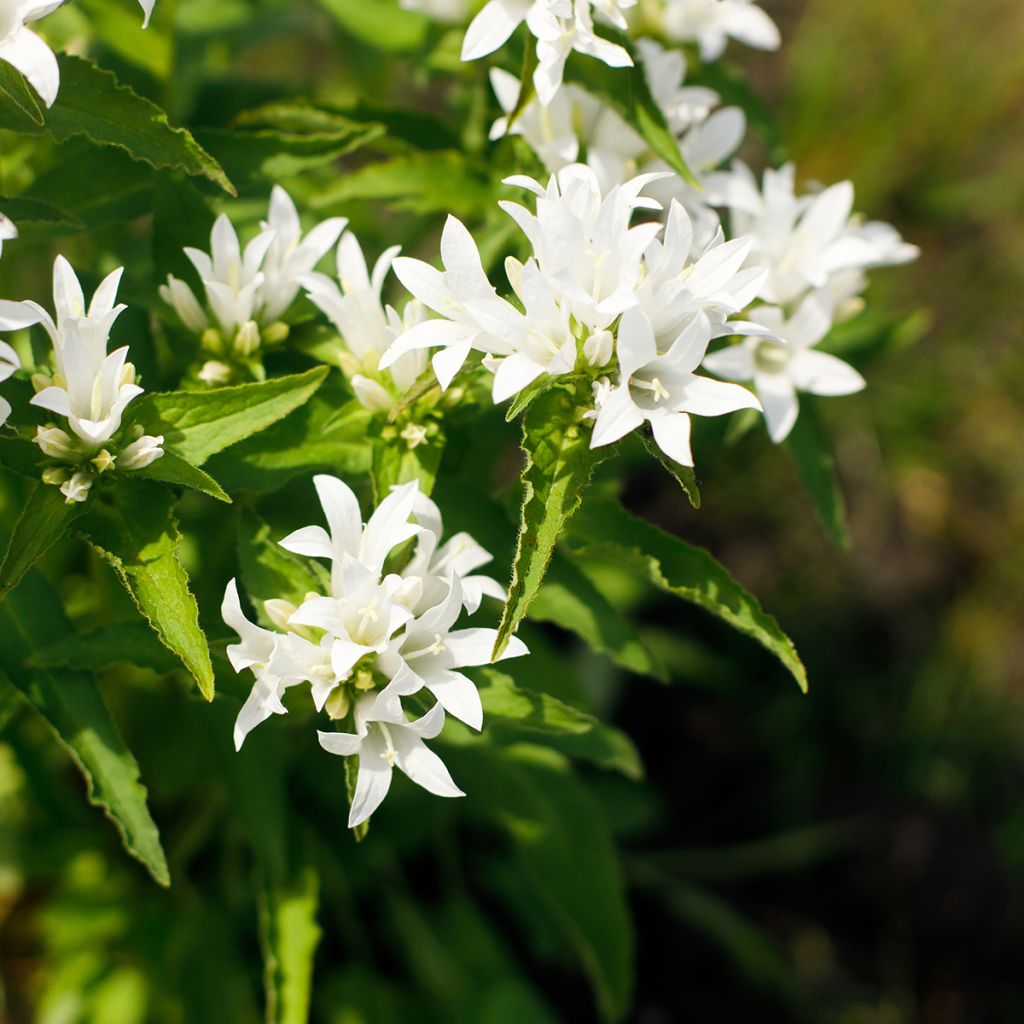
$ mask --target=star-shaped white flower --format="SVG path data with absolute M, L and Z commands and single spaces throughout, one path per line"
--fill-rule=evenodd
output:
M 716 61 L 724 51 L 729 37 L 757 49 L 772 50 L 779 48 L 781 40 L 778 28 L 768 15 L 756 5 L 755 0 L 665 0 L 662 22 L 662 29 L 668 37 L 680 42 L 697 42 L 703 61 Z
M 464 796 L 440 758 L 425 745 L 424 740 L 435 738 L 443 727 L 445 716 L 443 707 L 438 703 L 419 720 L 409 721 L 397 700 L 384 706 L 372 693 L 358 699 L 355 708 L 356 734 L 319 731 L 319 742 L 326 751 L 346 757 L 359 755 L 359 770 L 348 822 L 350 829 L 360 825 L 374 813 L 388 793 L 395 767 L 433 795 L 445 797 Z
M 51 107 L 57 98 L 60 83 L 59 68 L 55 55 L 46 43 L 26 25 L 54 12 L 64 0 L 0 0 L 0 61 L 5 61 L 17 69 L 36 92 L 47 107 Z
M 704 367 L 719 376 L 734 381 L 752 381 L 762 404 L 768 431 L 773 441 L 778 444 L 789 435 L 799 415 L 798 391 L 824 396 L 841 396 L 855 393 L 866 387 L 863 377 L 844 361 L 814 348 L 827 334 L 832 325 L 832 302 L 827 292 L 810 293 L 788 321 L 780 308 L 761 306 L 749 313 L 750 320 L 763 326 L 776 337 L 749 337 L 739 344 L 708 355 L 703 362 Z
M 620 372 L 618 384 L 604 395 L 597 409 L 591 447 L 596 448 L 615 442 L 645 422 L 650 424 L 655 441 L 666 455 L 683 465 L 693 466 L 690 443 L 690 415 L 717 416 L 745 408 L 761 408 L 757 398 L 744 388 L 694 374 L 705 354 L 711 334 L 707 321 L 697 316 L 664 355 L 659 354 L 651 322 L 641 310 L 635 309 L 624 314 L 619 326 L 617 345 Z

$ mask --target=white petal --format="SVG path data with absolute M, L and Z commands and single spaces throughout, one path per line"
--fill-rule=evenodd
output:
M 754 375 L 754 364 L 752 350 L 745 344 L 736 344 L 705 356 L 702 364 L 704 368 L 727 380 L 742 381 L 752 380 Z
M 473 20 L 466 32 L 461 55 L 462 61 L 472 61 L 492 53 L 505 43 L 525 17 L 530 4 L 521 0 L 490 0 Z
M 684 413 L 669 413 L 652 418 L 651 425 L 654 438 L 659 447 L 668 457 L 685 466 L 693 466 L 693 458 L 690 446 L 690 417 Z
M 601 406 L 598 411 L 590 447 L 595 448 L 614 443 L 644 423 L 644 415 L 634 402 L 627 387 L 623 386 L 612 390 Z
M 789 367 L 789 373 L 797 389 L 821 396 L 841 396 L 856 393 L 866 386 L 865 380 L 853 367 L 834 356 L 813 350 L 805 350 L 794 355 Z
M 494 376 L 492 397 L 496 405 L 520 392 L 545 372 L 544 367 L 535 362 L 523 353 L 516 353 L 502 360 Z
M 796 421 L 799 413 L 799 402 L 792 382 L 786 373 L 764 374 L 760 373 L 755 376 L 755 386 L 762 404 L 768 432 L 773 442 L 779 443 L 787 437 Z
M 363 742 L 364 736 L 346 733 L 318 731 L 318 736 L 321 747 L 331 753 L 342 756 L 349 756 L 358 753 Z
M 16 28 L 14 32 L 0 43 L 0 60 L 5 61 L 17 69 L 39 95 L 47 108 L 51 107 L 56 100 L 59 89 L 60 77 L 59 68 L 55 55 L 49 47 L 38 35 L 26 28 Z
M 452 381 L 464 364 L 471 350 L 471 343 L 466 342 L 452 345 L 435 353 L 431 360 L 431 365 L 442 390 L 447 390 Z
M 448 671 L 426 679 L 426 686 L 434 695 L 447 713 L 478 731 L 482 728 L 483 718 L 483 709 L 478 690 L 472 681 L 463 674 Z
M 617 348 L 621 372 L 624 378 L 628 378 L 639 368 L 654 360 L 658 356 L 653 328 L 647 315 L 637 307 L 623 314 L 618 331 Z
M 395 738 L 396 752 L 396 764 L 411 780 L 429 792 L 437 796 L 451 798 L 465 796 L 465 793 L 458 788 L 440 757 L 428 748 L 417 738 L 404 733 Z
M 718 416 L 746 408 L 760 409 L 760 403 L 754 393 L 736 384 L 722 382 L 694 375 L 685 385 L 682 402 L 676 407 L 681 411 L 700 416 Z
M 453 658 L 454 667 L 470 667 L 490 664 L 497 635 L 497 630 L 473 627 L 452 632 L 445 638 L 444 643 Z M 500 660 L 524 655 L 529 652 L 525 644 L 516 637 L 512 637 Z
M 341 479 L 325 474 L 314 476 L 314 485 L 328 524 L 333 548 L 337 551 L 355 552 L 358 548 L 362 531 L 362 521 L 358 500 L 352 490 Z
M 334 557 L 334 549 L 329 535 L 321 526 L 310 526 L 298 530 L 289 535 L 279 542 L 281 547 L 293 553 L 307 557 L 324 558 L 330 559 Z
M 376 733 L 371 733 L 363 742 L 359 760 L 359 770 L 348 821 L 349 828 L 354 828 L 366 821 L 377 809 L 385 798 L 390 787 L 392 776 L 392 768 L 385 756 L 386 750 L 383 742 Z

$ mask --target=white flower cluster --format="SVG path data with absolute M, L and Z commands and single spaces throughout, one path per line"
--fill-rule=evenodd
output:
M 232 367 L 226 359 L 248 361 L 265 345 L 283 341 L 288 335 L 288 327 L 280 320 L 299 294 L 302 276 L 308 274 L 335 243 L 347 225 L 346 218 L 332 218 L 320 224 L 304 236 L 295 205 L 283 187 L 273 187 L 266 221 L 262 222 L 261 231 L 242 249 L 237 233 L 226 215 L 218 216 L 211 233 L 210 254 L 190 247 L 184 250 L 200 277 L 208 308 L 204 308 L 187 283 L 171 275 L 160 289 L 161 298 L 174 309 L 183 324 L 202 339 L 204 349 L 213 356 L 200 370 L 199 379 L 211 384 L 223 384 L 232 378 Z
M 64 418 L 71 433 L 55 424 L 38 427 L 34 440 L 44 454 L 55 463 L 43 473 L 44 482 L 59 486 L 69 503 L 85 501 L 97 476 L 115 469 L 128 472 L 143 469 L 162 456 L 163 437 L 145 435 L 136 428 L 129 437 L 122 436 L 122 419 L 128 404 L 142 393 L 133 364 L 127 361 L 127 345 L 107 354 L 110 330 L 125 306 L 115 302 L 123 268 L 113 271 L 100 285 L 87 308 L 79 280 L 65 257 L 57 257 L 53 273 L 53 294 L 56 319 L 36 302 L 0 302 L 0 331 L 12 331 L 41 323 L 52 341 L 54 373 L 38 372 L 32 377 L 37 393 L 30 403 Z M 3 380 L 19 365 L 16 354 L 5 343 L 0 352 L 6 363 L 0 370 Z M 11 409 L 5 401 L 0 409 L 5 420 Z
M 495 637 L 494 629 L 454 628 L 463 612 L 475 613 L 485 595 L 504 599 L 504 591 L 494 580 L 475 572 L 492 557 L 465 533 L 442 544 L 442 518 L 436 505 L 420 492 L 416 482 L 393 489 L 364 526 L 356 496 L 340 479 L 319 475 L 314 482 L 330 530 L 311 525 L 280 541 L 283 548 L 303 556 L 327 560 L 332 565 L 328 593 L 308 595 L 300 607 L 278 600 L 265 603 L 266 615 L 278 628 L 267 630 L 248 621 L 242 610 L 235 581 L 229 582 L 222 610 L 225 621 L 242 640 L 227 651 L 235 671 L 251 670 L 257 680 L 235 723 L 235 743 L 239 749 L 250 730 L 272 715 L 287 713 L 282 699 L 287 688 L 308 684 L 313 706 L 338 722 L 353 715 L 354 733 L 320 731 L 320 744 L 331 753 L 359 757 L 359 774 L 348 826 L 364 823 L 387 795 L 394 766 L 430 792 L 446 797 L 463 796 L 439 758 L 422 743 L 440 733 L 447 712 L 474 729 L 481 729 L 483 713 L 478 690 L 460 668 L 490 663 Z M 426 689 L 437 702 L 419 720 L 409 722 L 401 701 Z M 504 658 L 527 654 L 525 645 L 513 637 Z M 412 555 L 401 565 L 401 547 L 415 540 Z
M 655 20 L 663 35 L 676 42 L 697 44 L 703 61 L 715 61 L 722 55 L 730 38 L 757 49 L 776 50 L 781 41 L 777 26 L 754 0 L 665 0 L 656 7 Z
M 576 164 L 561 170 L 545 188 L 531 179 L 508 179 L 536 194 L 536 214 L 516 203 L 502 203 L 530 241 L 534 255 L 524 264 L 510 258 L 505 268 L 518 304 L 500 298 L 483 272 L 477 247 L 467 229 L 453 217 L 448 220 L 440 243 L 444 273 L 416 259 L 396 259 L 395 270 L 408 290 L 443 318 L 424 321 L 399 337 L 381 362 L 384 367 L 410 351 L 439 346 L 432 363 L 441 386 L 447 387 L 473 349 L 484 354 L 484 365 L 494 373 L 493 398 L 497 403 L 514 396 L 543 375 L 560 376 L 582 369 L 594 375 L 619 368 L 617 385 L 603 379 L 596 387 L 594 447 L 609 443 L 648 420 L 658 442 L 670 457 L 690 466 L 689 415 L 717 415 L 759 404 L 749 391 L 694 374 L 712 339 L 738 333 L 768 333 L 757 325 L 728 320 L 754 300 L 767 271 L 743 267 L 752 246 L 747 238 L 726 242 L 720 232 L 705 246 L 695 244 L 690 216 L 673 200 L 666 222 L 632 223 L 637 210 L 660 210 L 660 204 L 641 193 L 657 176 L 641 176 L 603 194 L 592 169 Z

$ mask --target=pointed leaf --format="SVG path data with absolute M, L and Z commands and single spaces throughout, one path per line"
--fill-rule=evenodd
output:
M 29 668 L 29 656 L 63 633 L 72 631 L 56 594 L 39 574 L 32 573 L 0 608 L 0 668 L 34 708 L 44 717 L 85 777 L 89 801 L 103 811 L 116 827 L 127 851 L 144 865 L 159 885 L 169 886 L 170 878 L 158 831 L 148 811 L 145 787 L 141 784 L 138 765 L 125 744 L 95 681 L 84 672 L 66 669 L 58 671 Z
M 62 53 L 57 58 L 60 66 L 61 86 L 57 102 L 44 113 L 40 124 L 14 104 L 0 104 L 0 128 L 36 135 L 48 133 L 61 143 L 78 136 L 84 136 L 97 145 L 118 147 L 136 160 L 157 168 L 179 170 L 187 174 L 207 178 L 232 195 L 236 192 L 218 163 L 199 145 L 188 131 L 171 125 L 165 112 L 118 81 L 114 75 L 85 59 Z
M 25 574 L 46 551 L 66 535 L 70 526 L 86 509 L 89 503 L 68 503 L 57 487 L 36 483 L 31 491 L 11 536 L 3 562 L 0 566 L 0 602 L 17 585 Z
M 192 465 L 173 452 L 165 451 L 164 455 L 145 469 L 133 472 L 130 476 L 140 479 L 147 479 L 189 488 L 212 497 L 220 501 L 230 504 L 232 500 L 216 480 L 202 470 Z
M 577 510 L 594 468 L 606 455 L 606 449 L 589 450 L 589 431 L 581 430 L 575 421 L 577 406 L 576 395 L 559 387 L 538 395 L 524 418 L 522 447 L 527 459 L 522 476 L 524 491 L 520 525 L 512 579 L 494 650 L 495 658 L 503 652 L 540 588 L 557 541 L 569 520 Z
M 111 565 L 162 643 L 175 653 L 193 676 L 206 700 L 213 700 L 214 676 L 206 638 L 199 625 L 198 607 L 189 587 L 188 575 L 175 554 L 180 537 L 173 513 L 176 496 L 158 485 L 139 481 L 132 488 L 122 487 L 113 493 L 109 502 L 97 503 L 81 524 L 81 530 L 88 540 Z
M 101 627 L 88 633 L 70 633 L 59 640 L 33 652 L 29 660 L 31 666 L 39 668 L 74 668 L 95 673 L 120 664 L 128 664 L 147 669 L 159 675 L 166 675 L 181 669 L 180 661 L 157 640 L 152 630 L 143 621 L 129 621 Z
M 757 641 L 786 667 L 806 693 L 807 687 L 806 671 L 792 642 L 772 616 L 764 612 L 756 598 L 746 591 L 708 551 L 689 544 L 630 514 L 616 502 L 602 499 L 590 502 L 574 522 L 569 542 L 572 547 L 605 555 L 621 566 L 628 566 L 658 588 L 698 605 Z
M 317 390 L 329 371 L 327 367 L 318 367 L 304 373 L 272 379 L 267 381 L 208 391 L 156 393 L 142 396 L 131 409 L 147 433 L 165 436 L 166 447 L 194 466 L 202 466 L 212 455 L 257 433 L 280 420 L 307 401 Z
M 701 506 L 701 494 L 694 470 L 690 467 L 684 466 L 667 456 L 656 443 L 652 437 L 645 433 L 641 435 L 644 445 L 648 451 L 680 485 L 694 509 L 699 510 Z

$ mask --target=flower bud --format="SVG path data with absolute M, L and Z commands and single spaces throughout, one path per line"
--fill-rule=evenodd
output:
M 363 407 L 373 412 L 387 412 L 394 406 L 394 399 L 380 383 L 362 375 L 356 375 L 350 380 L 357 399 Z
M 123 449 L 118 459 L 119 468 L 126 471 L 136 471 L 144 469 L 163 456 L 164 452 L 162 446 L 164 442 L 164 436 L 159 436 L 144 435 Z
M 81 503 L 86 500 L 92 487 L 94 478 L 90 474 L 83 472 L 75 472 L 70 479 L 61 485 L 60 490 L 65 497 L 67 504 Z
M 132 363 L 126 362 L 122 368 L 121 372 L 118 379 L 118 383 L 120 387 L 136 383 L 136 369 Z
M 216 328 L 210 327 L 202 331 L 200 339 L 200 347 L 211 354 L 216 355 L 223 355 L 225 350 L 224 341 L 222 336 Z
M 258 324 L 254 320 L 249 320 L 238 330 L 233 343 L 233 350 L 240 358 L 249 359 L 261 346 L 261 338 Z
M 198 379 L 203 382 L 212 386 L 224 385 L 230 382 L 232 375 L 232 368 L 227 364 L 216 360 L 212 360 L 205 363 L 199 372 Z
M 612 359 L 614 344 L 614 340 L 610 331 L 602 330 L 593 333 L 585 340 L 583 349 L 584 355 L 589 365 L 593 367 L 603 367 Z
M 290 602 L 282 599 L 274 599 L 264 602 L 264 609 L 267 616 L 276 628 L 282 632 L 287 633 L 295 630 L 289 623 L 289 619 L 297 612 L 296 606 Z
M 70 461 L 79 461 L 81 454 L 74 440 L 66 431 L 54 426 L 43 427 L 39 426 L 33 440 L 47 457 Z
M 97 470 L 101 474 L 111 469 L 115 466 L 116 459 L 105 447 L 91 460 L 92 464 Z
M 290 334 L 290 328 L 288 324 L 282 321 L 276 321 L 265 328 L 262 332 L 262 339 L 264 344 L 268 346 L 276 345 L 282 343 L 287 340 Z
M 426 427 L 413 423 L 409 423 L 402 431 L 399 436 L 406 441 L 411 450 L 427 442 L 427 438 L 428 432 Z
M 325 705 L 325 709 L 329 717 L 333 720 L 337 721 L 345 718 L 349 711 L 351 705 L 351 701 L 346 687 L 340 686 L 334 690 L 328 699 Z
M 32 373 L 31 379 L 31 383 L 35 392 L 38 393 L 52 385 L 52 379 L 47 373 L 41 372 Z
M 61 467 L 51 467 L 43 471 L 41 479 L 44 484 L 58 487 L 66 482 L 71 475 L 69 470 Z
M 169 274 L 166 285 L 159 287 L 159 293 L 164 302 L 171 306 L 185 327 L 197 334 L 204 332 L 208 326 L 208 320 L 202 308 L 191 289 L 184 281 Z

